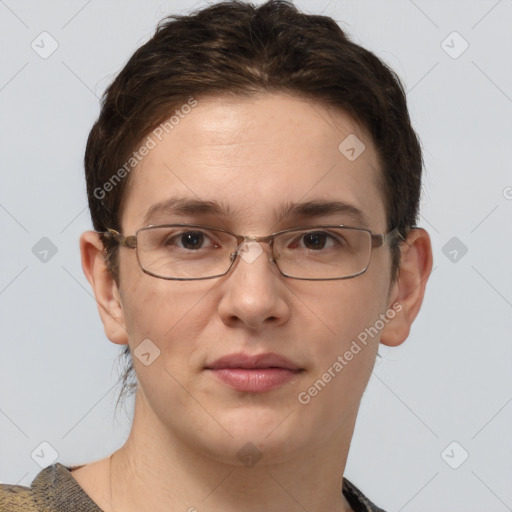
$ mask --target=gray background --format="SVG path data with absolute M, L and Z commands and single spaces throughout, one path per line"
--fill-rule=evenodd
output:
M 424 146 L 426 168 L 421 223 L 432 235 L 435 268 L 428 285 L 425 303 L 406 343 L 395 349 L 384 347 L 363 401 L 345 474 L 380 506 L 390 511 L 512 511 L 512 347 L 511 342 L 512 272 L 511 268 L 512 162 L 512 0 L 447 1 L 407 0 L 385 1 L 301 0 L 295 4 L 309 12 L 330 14 L 359 42 L 376 53 L 396 70 L 406 85 L 412 118 Z M 184 12 L 207 3 L 187 1 L 28 1 L 0 0 L 0 64 L 1 159 L 0 218 L 2 238 L 0 277 L 1 352 L 0 361 L 0 481 L 27 485 L 57 451 L 59 463 L 78 464 L 104 457 L 123 444 L 130 427 L 130 410 L 114 415 L 118 348 L 105 338 L 94 301 L 79 264 L 78 236 L 90 227 L 82 165 L 86 137 L 99 111 L 98 97 L 135 49 L 150 36 L 158 19 L 167 14 Z M 45 30 L 58 42 L 58 49 L 45 60 L 30 47 L 33 40 L 42 52 L 51 49 L 51 40 L 40 35 Z M 46 236 L 58 250 L 41 261 L 46 242 L 38 242 Z

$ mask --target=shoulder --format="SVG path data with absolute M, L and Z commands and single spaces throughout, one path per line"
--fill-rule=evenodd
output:
M 36 512 L 37 510 L 33 495 L 33 492 L 31 488 L 18 485 L 0 484 L 0 512 Z
M 347 478 L 343 477 L 343 483 L 342 490 L 343 494 L 349 503 L 352 508 L 354 512 L 386 512 L 377 506 L 371 501 L 351 482 Z
M 79 510 L 85 512 L 102 512 L 79 485 L 70 472 L 70 468 L 59 463 L 56 463 L 45 468 L 37 474 L 29 487 L 17 485 L 0 484 L 0 512 L 69 512 L 71 503 L 74 510 Z

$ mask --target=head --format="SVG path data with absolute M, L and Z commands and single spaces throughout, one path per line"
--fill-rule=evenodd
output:
M 205 404 L 220 425 L 233 425 L 233 437 L 257 440 L 256 431 L 272 430 L 283 410 L 299 408 L 295 420 L 306 426 L 304 437 L 290 440 L 298 446 L 314 431 L 331 436 L 356 410 L 374 364 L 379 342 L 395 346 L 403 342 L 419 309 L 431 263 L 428 234 L 416 229 L 422 170 L 421 147 L 409 119 L 404 90 L 397 76 L 373 54 L 352 42 L 331 18 L 303 14 L 287 1 L 270 1 L 258 7 L 237 1 L 217 4 L 187 16 L 172 16 L 161 21 L 153 37 L 137 50 L 104 94 L 100 115 L 90 132 L 85 157 L 88 200 L 95 232 L 104 233 L 110 228 L 128 236 L 147 224 L 185 223 L 207 225 L 255 237 L 303 225 L 347 224 L 384 234 L 396 228 L 402 237 L 372 251 L 371 263 L 365 273 L 347 280 L 301 281 L 283 277 L 272 263 L 265 245 L 262 257 L 249 264 L 239 259 L 227 275 L 212 280 L 180 281 L 159 279 L 142 272 L 134 251 L 120 246 L 114 238 L 90 232 L 82 237 L 83 267 L 94 289 L 108 338 L 124 346 L 128 365 L 123 376 L 123 392 L 139 388 L 156 416 L 185 438 L 192 422 L 214 439 L 217 447 L 227 446 L 222 429 L 210 424 L 200 408 L 175 419 L 191 396 Z M 210 383 L 202 370 L 216 358 L 238 352 L 278 352 L 299 365 L 302 373 L 282 387 L 267 393 L 246 395 Z M 310 208 L 309 213 L 290 214 L 290 206 L 306 202 L 341 202 L 354 206 L 363 215 Z M 143 339 L 150 339 L 161 353 L 149 367 L 131 356 Z M 177 213 L 153 208 L 172 197 L 203 204 Z M 300 391 L 306 390 L 327 371 L 331 381 L 315 399 L 297 399 Z M 354 360 L 335 373 L 336 356 L 352 350 Z M 357 143 L 357 159 L 347 158 L 345 140 Z M 333 405 L 340 408 L 336 421 L 324 421 Z M 376 332 L 361 343 L 361 335 L 380 320 Z

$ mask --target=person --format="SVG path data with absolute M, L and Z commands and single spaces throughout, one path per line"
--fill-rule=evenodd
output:
M 304 14 L 286 0 L 271 0 L 259 6 L 237 1 L 220 2 L 185 16 L 170 16 L 160 22 L 153 37 L 136 51 L 105 92 L 99 117 L 89 135 L 85 155 L 87 190 L 94 231 L 85 231 L 80 240 L 83 271 L 93 289 L 108 340 L 123 347 L 129 364 L 124 375 L 122 394 L 136 392 L 132 428 L 125 444 L 108 457 L 80 466 L 52 465 L 42 470 L 29 487 L 0 485 L 0 511 L 156 512 L 167 511 L 380 511 L 344 473 L 360 402 L 375 364 L 379 344 L 396 347 L 405 341 L 421 306 L 433 259 L 428 232 L 416 226 L 422 174 L 422 149 L 410 121 L 400 78 L 373 54 L 351 41 L 331 17 Z

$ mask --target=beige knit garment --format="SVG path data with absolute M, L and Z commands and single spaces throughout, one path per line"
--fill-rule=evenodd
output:
M 30 487 L 16 485 L 0 484 L 0 512 L 103 512 L 79 485 L 69 471 L 75 466 L 68 467 L 56 462 L 39 472 L 32 482 Z M 386 512 L 375 506 L 361 491 L 344 477 L 342 491 L 345 497 L 355 512 Z

